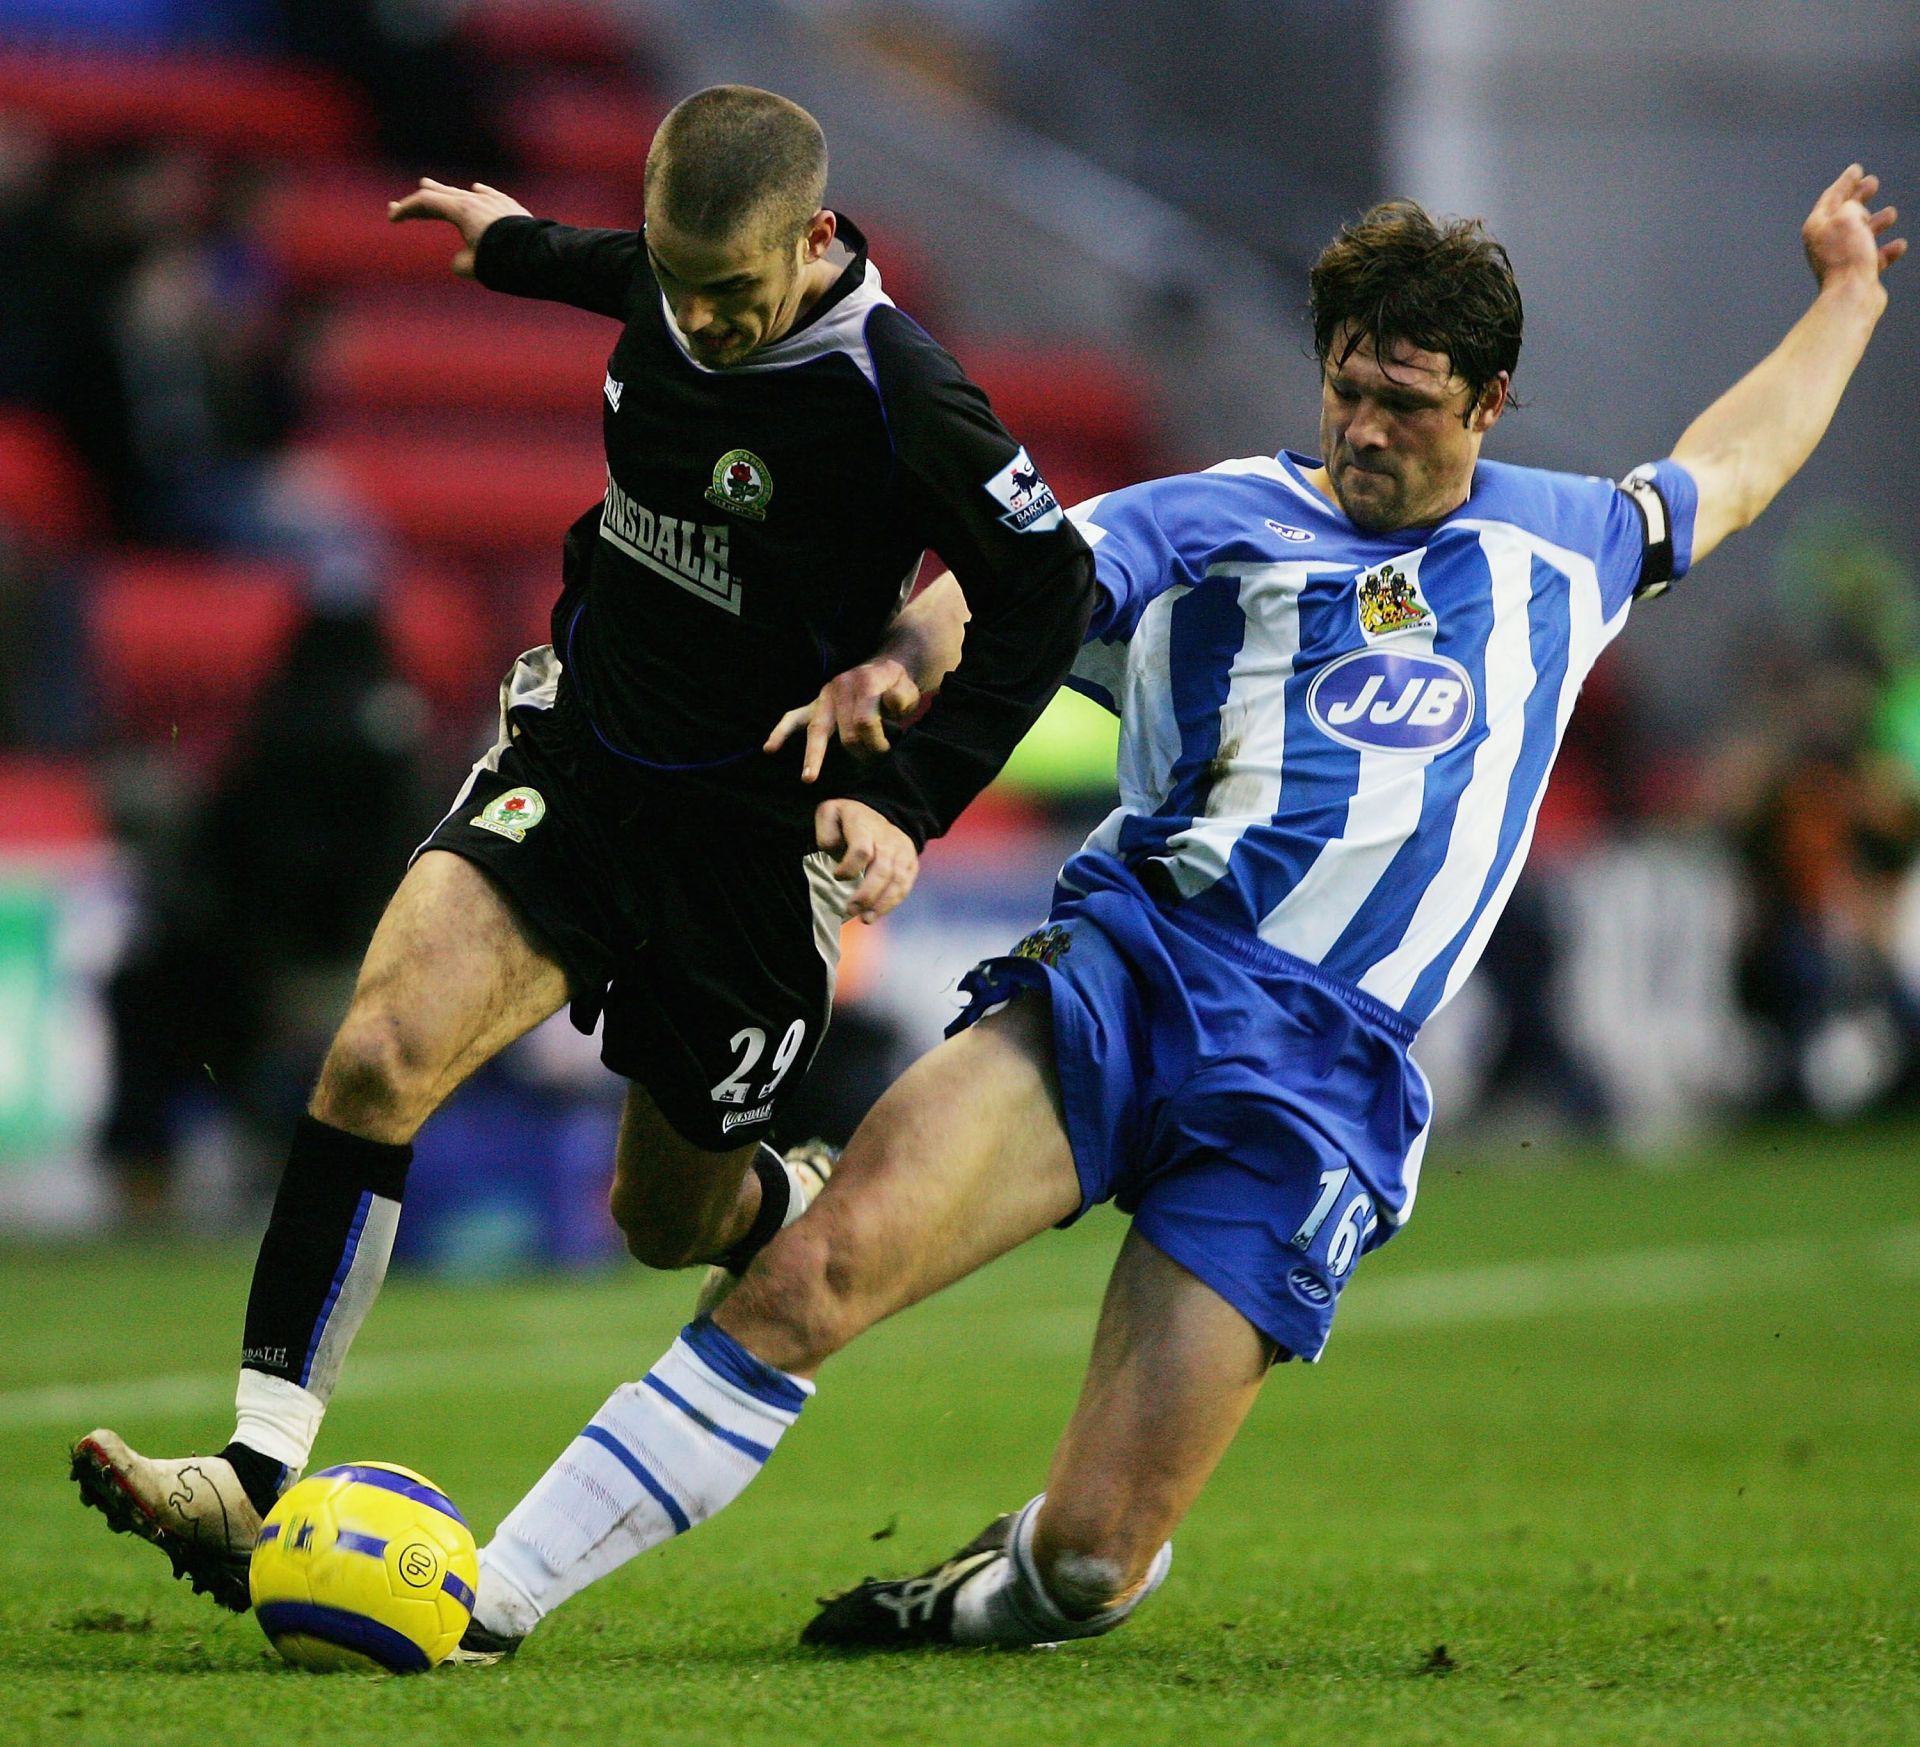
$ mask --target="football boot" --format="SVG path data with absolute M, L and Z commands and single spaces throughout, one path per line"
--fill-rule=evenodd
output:
M 488 1666 L 497 1664 L 514 1656 L 524 1639 L 491 1632 L 476 1620 L 471 1620 L 458 1645 L 445 1659 L 445 1666 Z
M 918 1576 L 896 1579 L 867 1579 L 843 1592 L 820 1598 L 820 1610 L 800 1634 L 803 1645 L 845 1649 L 880 1649 L 952 1644 L 955 1602 L 960 1588 L 971 1576 L 998 1560 L 1006 1559 L 1016 1516 L 1011 1513 L 998 1517 L 965 1546 L 939 1564 Z
M 154 1544 L 169 1556 L 175 1576 L 188 1578 L 193 1589 L 237 1613 L 249 1610 L 248 1567 L 263 1519 L 249 1500 L 230 1462 L 218 1456 L 156 1461 L 139 1455 L 111 1430 L 97 1429 L 72 1446 L 70 1471 L 86 1504 L 102 1512 L 114 1533 L 131 1533 Z

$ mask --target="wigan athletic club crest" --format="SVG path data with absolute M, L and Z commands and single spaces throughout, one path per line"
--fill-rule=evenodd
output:
M 711 483 L 705 494 L 708 500 L 734 514 L 756 521 L 764 520 L 773 492 L 771 474 L 764 461 L 747 449 L 734 449 L 722 456 L 714 466 Z
M 1435 626 L 1434 615 L 1422 596 L 1415 576 L 1389 563 L 1362 575 L 1358 585 L 1358 611 L 1363 632 L 1371 638 L 1412 630 L 1432 630 Z
M 1053 966 L 1069 950 L 1072 942 L 1070 933 L 1064 926 L 1054 925 L 1034 931 L 1022 939 L 1012 949 L 1009 956 L 1036 961 L 1045 966 Z
M 543 819 L 547 805 L 537 790 L 529 787 L 516 787 L 500 795 L 486 805 L 469 823 L 517 842 L 523 841 L 527 833 Z

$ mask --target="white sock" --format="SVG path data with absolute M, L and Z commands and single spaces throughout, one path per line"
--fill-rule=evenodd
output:
M 787 1210 L 780 1229 L 790 1226 L 807 1210 L 814 1191 L 809 1180 L 802 1177 L 794 1165 L 783 1158 L 779 1161 L 789 1181 L 789 1197 Z
M 813 1391 L 813 1384 L 766 1365 L 704 1318 L 688 1326 L 644 1379 L 617 1389 L 570 1446 L 511 1512 L 481 1554 L 475 1618 L 484 1629 L 509 1637 L 524 1637 L 551 1609 L 630 1559 L 701 1522 L 737 1497 L 758 1472 Z
M 1084 1617 L 1066 1613 L 1042 1583 L 1031 1552 L 1034 1527 L 1045 1493 L 1028 1502 L 1016 1519 L 1007 1555 L 983 1566 L 965 1581 L 954 1598 L 953 1641 L 971 1645 L 1037 1645 L 1098 1636 L 1115 1629 L 1165 1580 L 1171 1561 L 1171 1542 L 1162 1545 L 1152 1561 L 1143 1584 L 1131 1595 Z
M 297 1478 L 307 1463 L 325 1411 L 324 1399 L 290 1381 L 258 1371 L 242 1368 L 236 1390 L 237 1425 L 232 1440 L 284 1465 L 289 1471 L 287 1485 Z

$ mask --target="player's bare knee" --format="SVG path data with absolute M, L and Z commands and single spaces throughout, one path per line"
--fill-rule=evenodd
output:
M 378 1129 L 408 1138 L 431 1111 L 435 1073 L 398 1015 L 384 1008 L 356 1006 L 343 1023 L 326 1056 L 313 1100 L 315 1112 L 322 1120 L 359 1131 Z
M 702 1242 L 704 1234 L 688 1222 L 683 1209 L 663 1204 L 659 1196 L 618 1177 L 609 1192 L 609 1211 L 631 1257 L 645 1267 L 665 1271 L 679 1270 L 710 1258 L 711 1244 Z
M 607 1208 L 629 1254 L 643 1267 L 675 1269 L 693 1261 L 670 1209 L 663 1207 L 644 1184 L 618 1174 L 607 1192 Z

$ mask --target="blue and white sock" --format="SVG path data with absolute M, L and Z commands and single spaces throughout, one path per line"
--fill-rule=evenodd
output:
M 744 1491 L 813 1392 L 813 1384 L 766 1365 L 705 1318 L 688 1325 L 663 1358 L 640 1381 L 617 1389 L 563 1454 L 509 1514 L 480 1556 L 481 1577 L 474 1618 L 486 1631 L 522 1638 L 554 1607 L 631 1559 L 713 1515 Z

